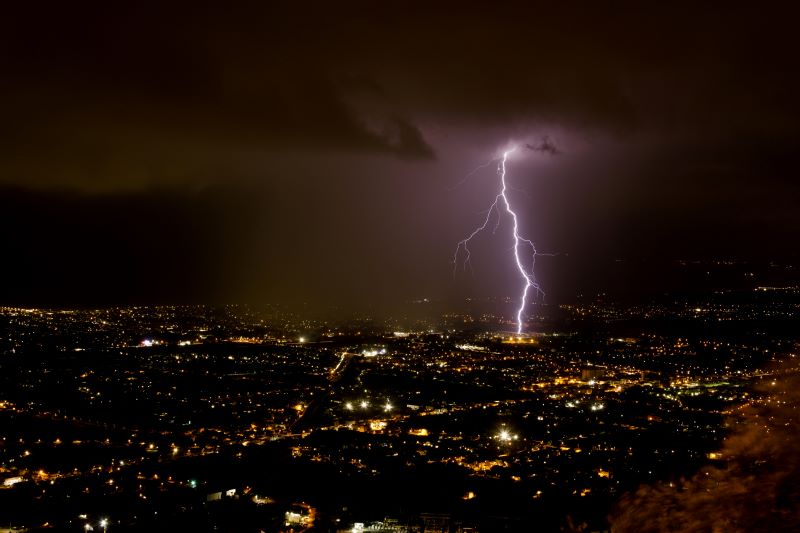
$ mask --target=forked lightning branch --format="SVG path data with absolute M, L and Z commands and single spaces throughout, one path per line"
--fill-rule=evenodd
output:
M 544 294 L 535 277 L 534 271 L 537 255 L 536 247 L 534 243 L 520 234 L 518 217 L 516 212 L 512 207 L 507 193 L 508 189 L 506 181 L 506 166 L 509 155 L 515 152 L 516 146 L 504 152 L 498 164 L 497 172 L 500 183 L 500 190 L 496 195 L 487 212 L 484 221 L 465 238 L 458 243 L 453 259 L 455 274 L 460 266 L 464 269 L 469 265 L 471 256 L 469 245 L 473 238 L 485 230 L 493 219 L 495 220 L 494 232 L 498 229 L 504 217 L 511 220 L 511 231 L 514 243 L 513 250 L 513 258 L 522 282 L 522 286 L 516 315 L 517 333 L 522 333 L 524 313 L 531 290 L 542 295 Z

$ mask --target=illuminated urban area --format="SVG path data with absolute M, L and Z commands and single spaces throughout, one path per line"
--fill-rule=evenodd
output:
M 722 442 L 745 418 L 742 411 L 772 400 L 767 389 L 798 370 L 800 287 L 761 287 L 663 299 L 643 305 L 618 304 L 600 294 L 571 305 L 537 305 L 527 327 L 532 334 L 509 332 L 514 315 L 447 313 L 430 320 L 355 318 L 340 322 L 312 320 L 279 307 L 224 306 L 124 307 L 90 310 L 1 308 L 0 351 L 0 527 L 4 532 L 48 528 L 67 531 L 193 530 L 383 532 L 605 531 L 621 497 L 642 485 L 661 483 L 673 486 L 710 467 L 722 469 L 728 460 Z

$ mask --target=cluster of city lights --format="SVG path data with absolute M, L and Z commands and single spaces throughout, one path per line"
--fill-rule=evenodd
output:
M 500 441 L 508 443 L 513 441 L 518 440 L 519 436 L 516 434 L 514 434 L 505 429 L 502 429 L 497 436 Z
M 104 533 L 107 529 L 109 521 L 105 517 L 98 522 L 99 527 L 102 528 L 102 529 Z M 94 528 L 91 524 L 87 522 L 84 526 L 84 530 L 87 531 L 92 531 L 95 529 Z
M 383 409 L 386 413 L 392 411 L 394 407 L 390 401 L 388 401 L 383 405 Z M 358 404 L 361 409 L 367 409 L 370 405 L 369 401 L 365 399 L 366 400 L 361 400 Z M 355 409 L 355 404 L 349 401 L 345 402 L 344 406 L 346 410 L 351 411 Z

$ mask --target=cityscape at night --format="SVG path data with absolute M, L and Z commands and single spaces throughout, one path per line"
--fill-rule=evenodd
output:
M 210 306 L 119 307 L 77 310 L 5 307 L 0 310 L 3 325 L 0 418 L 2 422 L 0 521 L 14 530 L 49 528 L 64 531 L 106 527 L 116 530 L 195 529 L 287 531 L 523 531 L 535 524 L 536 530 L 603 531 L 618 522 L 620 531 L 637 530 L 648 516 L 631 516 L 621 499 L 643 485 L 679 487 L 711 472 L 722 479 L 737 460 L 729 441 L 765 409 L 797 409 L 789 385 L 798 371 L 800 342 L 795 326 L 800 315 L 800 286 L 774 287 L 756 286 L 751 289 L 668 297 L 642 305 L 619 305 L 602 294 L 568 305 L 538 307 L 523 335 L 509 330 L 510 320 L 494 313 L 446 313 L 434 319 L 374 319 L 367 316 L 336 320 L 310 320 L 280 307 Z M 770 415 L 763 439 L 796 438 L 796 426 L 783 427 Z M 497 302 L 479 302 L 477 307 L 497 307 Z
M 99 2 L 19 2 L 4 6 L 0 26 L 0 533 L 54 532 L 451 533 L 735 533 L 800 531 L 800 98 L 796 37 L 797 8 L 792 3 L 564 2 Z

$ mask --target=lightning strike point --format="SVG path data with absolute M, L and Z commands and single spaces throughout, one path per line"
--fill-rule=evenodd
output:
M 517 269 L 524 283 L 520 297 L 520 302 L 516 315 L 517 333 L 521 335 L 523 327 L 523 314 L 526 307 L 529 293 L 532 288 L 538 294 L 545 295 L 543 291 L 536 280 L 534 274 L 534 270 L 537 254 L 536 247 L 532 241 L 520 235 L 518 218 L 517 213 L 513 210 L 507 195 L 508 188 L 506 182 L 506 163 L 509 155 L 516 151 L 516 146 L 504 152 L 498 166 L 497 173 L 500 179 L 501 189 L 488 209 L 483 223 L 458 243 L 453 257 L 454 269 L 454 276 L 457 272 L 460 264 L 464 270 L 469 265 L 471 269 L 469 243 L 477 235 L 487 228 L 494 214 L 497 218 L 493 233 L 497 231 L 504 211 L 509 216 L 512 222 L 512 234 L 514 241 L 514 258 Z M 526 249 L 530 254 L 530 267 L 526 268 L 521 257 Z

